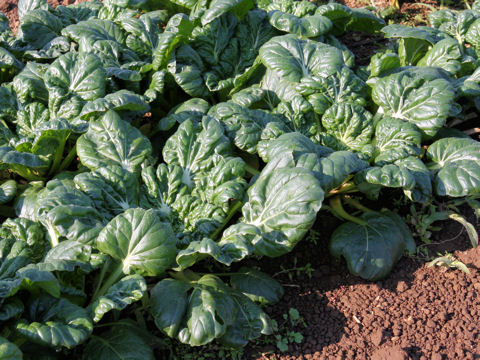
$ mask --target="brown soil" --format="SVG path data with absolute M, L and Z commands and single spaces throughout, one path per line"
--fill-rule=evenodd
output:
M 428 25 L 428 14 L 432 11 L 432 7 L 439 10 L 441 4 L 441 0 L 399 0 L 400 6 L 400 11 L 390 16 L 387 19 L 395 22 L 413 26 L 424 25 Z M 392 0 L 344 0 L 342 1 L 337 1 L 353 8 L 359 8 L 361 7 L 372 6 L 372 1 L 377 9 L 387 8 L 392 5 Z M 459 9 L 465 9 L 465 3 L 461 0 L 450 0 L 452 1 L 445 0 L 444 4 L 450 8 Z M 473 1 L 469 0 L 470 5 Z
M 293 257 L 297 257 L 297 268 L 309 263 L 315 270 L 311 278 L 303 274 L 291 280 L 282 274 L 276 278 L 285 284 L 286 294 L 280 303 L 267 311 L 282 325 L 283 315 L 290 308 L 297 308 L 305 320 L 307 327 L 300 325 L 294 328 L 305 336 L 303 343 L 290 345 L 287 353 L 279 353 L 273 345 L 249 349 L 247 358 L 284 360 L 329 359 L 361 359 L 384 360 L 417 359 L 421 360 L 462 359 L 480 359 L 480 248 L 470 249 L 471 245 L 460 225 L 453 223 L 443 223 L 442 231 L 434 235 L 433 243 L 427 247 L 432 255 L 448 251 L 454 253 L 457 258 L 469 266 L 470 275 L 443 267 L 428 268 L 423 258 L 404 257 L 387 279 L 372 284 L 349 274 L 344 263 L 337 263 L 329 256 L 326 244 L 329 237 L 329 229 L 323 229 L 324 240 L 316 243 L 305 241 L 298 246 L 295 252 L 284 259 L 262 261 L 261 267 L 272 275 L 283 268 L 291 268 Z M 319 219 L 320 225 L 332 219 Z M 337 224 L 329 224 L 333 229 Z
M 339 37 L 339 40 L 343 43 L 354 53 L 355 57 L 355 64 L 363 66 L 364 65 L 368 65 L 372 56 L 382 48 L 384 48 L 388 42 L 388 40 L 383 38 L 383 36 L 379 35 L 372 35 L 353 31 L 351 31 Z
M 9 21 L 10 27 L 15 31 L 19 24 L 18 16 L 17 11 L 17 6 L 18 0 L 3 0 L 1 1 L 0 2 L 0 12 L 3 12 L 7 17 Z

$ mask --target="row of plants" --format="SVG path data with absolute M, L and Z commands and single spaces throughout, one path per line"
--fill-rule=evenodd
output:
M 351 273 L 372 281 L 386 277 L 405 252 L 415 252 L 415 241 L 403 218 L 385 207 L 382 197 L 392 193 L 427 207 L 433 199 L 457 198 L 472 201 L 480 194 L 480 144 L 452 126 L 470 118 L 479 109 L 480 2 L 467 11 L 443 10 L 430 14 L 431 27 L 388 26 L 371 12 L 334 3 L 319 6 L 303 0 L 104 0 L 51 8 L 45 0 L 18 0 L 20 23 L 16 36 L 11 32 L 6 16 L 0 16 L 0 214 L 4 220 L 0 230 L 0 355 L 1 359 L 80 357 L 84 359 L 153 359 L 165 335 L 195 347 L 215 341 L 235 349 L 264 334 L 273 334 L 276 326 L 262 308 L 280 301 L 284 288 L 266 274 L 241 264 L 245 258 L 277 257 L 289 253 L 313 225 L 319 211 L 326 211 L 344 221 L 328 240 L 332 256 L 344 257 Z M 383 33 L 392 43 L 372 57 L 369 66 L 355 66 L 355 56 L 337 37 L 354 32 Z M 476 246 L 479 238 L 472 234 L 472 244 Z

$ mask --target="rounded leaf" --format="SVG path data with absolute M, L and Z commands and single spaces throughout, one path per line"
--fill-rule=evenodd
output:
M 101 251 L 109 255 L 118 261 L 122 262 L 122 269 L 125 274 L 135 273 L 146 276 L 157 276 L 161 274 L 170 267 L 175 258 L 176 252 L 176 239 L 170 224 L 160 221 L 154 210 L 146 210 L 137 208 L 127 210 L 110 221 L 100 233 L 97 239 L 97 248 Z

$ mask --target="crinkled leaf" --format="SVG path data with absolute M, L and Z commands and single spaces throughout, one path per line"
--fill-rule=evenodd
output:
M 347 67 L 342 67 L 342 69 L 331 76 L 326 77 L 316 76 L 312 76 L 304 77 L 296 87 L 297 91 L 306 98 L 313 107 L 316 114 L 323 115 L 327 109 L 338 103 L 352 103 L 362 105 L 366 105 L 366 84 Z
M 83 100 L 88 101 L 96 99 L 105 95 L 106 79 L 106 74 L 100 61 L 97 56 L 87 53 L 75 53 L 71 52 L 61 56 L 53 62 L 45 74 L 45 84 L 49 92 L 49 107 L 50 111 L 57 112 L 61 104 L 75 96 Z
M 0 184 L 0 204 L 5 204 L 12 200 L 15 196 L 17 191 L 17 185 L 16 181 L 12 180 L 8 180 Z
M 206 9 L 202 17 L 201 21 L 203 26 L 207 25 L 225 13 L 230 12 L 237 16 L 237 17 L 242 18 L 250 9 L 254 7 L 254 0 L 212 0 L 210 4 L 208 9 Z
M 182 123 L 174 134 L 166 142 L 163 151 L 163 159 L 168 164 L 160 164 L 156 170 L 152 166 L 142 170 L 142 177 L 148 191 L 147 197 L 152 207 L 156 208 L 162 217 L 166 217 L 173 225 L 179 241 L 184 247 L 192 240 L 191 236 L 198 239 L 208 236 L 220 228 L 225 220 L 234 200 L 243 199 L 246 183 L 243 177 L 245 173 L 245 162 L 240 158 L 232 156 L 232 146 L 221 125 L 218 121 L 210 117 L 205 117 L 201 123 L 195 122 L 189 119 Z
M 15 114 L 17 110 L 17 100 L 15 95 L 11 88 L 4 87 L 0 87 L 0 99 L 2 106 L 0 109 L 0 117 L 1 117 L 7 120 L 14 120 Z
M 248 342 L 259 337 L 261 334 L 266 335 L 272 335 L 276 328 L 276 324 L 272 322 L 266 313 L 257 305 L 244 295 L 231 290 L 229 294 L 235 303 L 237 310 L 235 321 L 231 325 L 227 327 L 225 334 L 217 340 L 222 344 L 222 345 L 235 348 L 240 348 L 246 346 Z
M 377 166 L 366 169 L 359 173 L 355 177 L 355 182 L 358 184 L 365 182 L 369 184 L 378 185 L 385 187 L 402 188 L 406 190 L 410 190 L 414 189 L 416 182 L 414 175 L 405 167 L 392 164 L 381 166 Z
M 316 75 L 322 77 L 327 77 L 332 75 L 339 70 L 343 63 L 343 58 L 341 52 L 337 49 L 333 47 L 322 43 L 318 43 L 307 39 L 303 40 L 298 38 L 294 35 L 285 35 L 272 38 L 260 49 L 259 56 L 265 66 L 274 71 L 285 80 L 298 81 L 303 77 L 310 75 Z
M 344 5 L 335 3 L 330 3 L 328 4 L 322 5 L 317 8 L 316 13 L 324 16 L 330 19 L 333 24 L 332 34 L 336 36 L 341 35 L 346 31 L 347 25 L 352 19 L 352 10 L 348 7 Z
M 207 101 L 199 98 L 193 98 L 188 100 L 173 108 L 168 114 L 168 115 L 160 120 L 157 126 L 158 130 L 163 131 L 169 130 L 177 124 L 180 124 L 189 119 L 195 120 L 200 122 L 202 118 L 208 111 L 210 107 Z
M 205 258 L 211 257 L 216 261 L 228 266 L 229 266 L 234 262 L 242 260 L 247 256 L 253 253 L 253 245 L 243 238 L 238 238 L 224 244 L 216 242 L 208 238 L 204 238 L 199 241 L 192 241 L 187 248 L 180 251 L 177 255 L 176 261 L 180 269 L 185 269 L 193 265 L 197 262 Z
M 33 221 L 37 220 L 35 207 L 38 194 L 44 189 L 44 184 L 40 181 L 35 181 L 26 185 L 23 191 L 19 193 L 16 197 L 14 202 L 14 206 L 15 212 L 18 217 L 25 218 Z
M 0 296 L 3 298 L 9 297 L 15 295 L 18 291 L 23 290 L 34 293 L 36 294 L 42 290 L 51 295 L 56 297 L 60 297 L 60 286 L 58 281 L 52 273 L 45 271 L 38 271 L 35 267 L 27 266 L 17 271 L 14 277 L 0 280 Z
M 79 51 L 84 52 L 91 51 L 95 43 L 102 40 L 109 40 L 117 43 L 121 45 L 125 43 L 126 36 L 119 26 L 109 20 L 95 19 L 91 19 L 87 21 L 82 21 L 76 24 L 71 25 L 62 30 L 62 35 L 73 40 L 79 44 Z
M 431 162 L 428 167 L 435 172 L 435 191 L 438 195 L 443 196 L 459 197 L 479 194 L 480 190 L 480 144 L 472 139 L 446 138 L 437 141 L 428 147 L 427 157 Z
M 0 321 L 5 321 L 13 318 L 23 313 L 24 309 L 24 307 L 23 303 L 19 298 L 13 297 L 12 298 L 6 299 L 0 306 Z M 1 351 L 0 349 L 0 353 L 1 355 Z
M 241 223 L 232 226 L 224 232 L 222 241 L 234 241 L 237 235 L 241 237 L 242 233 L 236 233 L 244 223 L 256 229 L 256 234 L 250 238 L 255 247 L 255 254 L 273 257 L 283 255 L 292 249 L 302 238 L 314 222 L 317 212 L 320 208 L 324 197 L 324 192 L 313 173 L 302 168 L 282 168 L 268 173 L 259 177 L 252 187 L 248 191 L 248 201 L 242 208 L 243 218 Z
M 392 24 L 382 28 L 382 32 L 384 33 L 387 38 L 402 39 L 417 39 L 426 41 L 432 45 L 441 40 L 444 36 L 440 35 L 438 31 L 434 29 L 423 26 L 415 27 L 411 27 L 403 25 L 397 24 Z
M 362 160 L 354 153 L 347 151 L 338 151 L 332 152 L 332 150 L 315 144 L 308 138 L 298 133 L 288 133 L 281 136 L 277 139 L 271 142 L 267 149 L 267 154 L 268 164 L 261 172 L 265 174 L 275 169 L 297 167 L 306 169 L 312 171 L 319 181 L 321 186 L 325 191 L 329 191 L 342 184 L 349 176 L 358 172 L 368 167 L 368 163 Z
M 365 9 L 359 8 L 361 9 L 351 9 L 352 13 L 352 19 L 347 25 L 348 30 L 358 31 L 372 34 L 379 31 L 383 28 L 385 24 L 384 20 L 374 15 L 371 11 Z
M 227 102 L 218 104 L 210 109 L 209 115 L 214 117 L 226 125 L 227 134 L 234 142 L 237 147 L 250 153 L 256 153 L 258 144 L 262 138 L 262 133 L 268 123 L 275 122 L 286 122 L 283 118 L 261 110 L 251 110 L 231 102 Z
M 206 118 L 200 123 L 196 123 L 190 120 L 183 122 L 179 127 L 175 134 L 168 139 L 163 149 L 163 157 L 165 162 L 170 165 L 178 165 L 183 169 L 182 183 L 191 188 L 194 186 L 195 174 L 204 169 L 211 168 L 215 160 L 214 154 L 225 156 L 232 154 L 232 146 L 222 127 L 218 121 L 210 118 Z
M 142 162 L 151 154 L 152 148 L 149 140 L 140 133 L 140 131 L 121 119 L 114 111 L 108 111 L 100 120 L 90 123 L 89 129 L 87 133 L 81 136 L 77 142 L 77 152 L 82 163 L 83 164 L 93 170 L 110 165 L 120 165 L 125 169 L 132 172 L 136 172 L 139 168 Z
M 457 74 L 460 70 L 462 65 L 462 50 L 459 44 L 455 40 L 451 39 L 446 39 L 440 41 L 433 46 L 425 56 L 418 62 L 417 66 L 425 66 L 438 67 L 442 68 L 447 71 L 453 75 Z
M 96 322 L 100 321 L 103 316 L 108 312 L 112 310 L 122 310 L 132 303 L 141 299 L 147 290 L 147 285 L 145 280 L 142 276 L 135 274 L 136 275 L 127 276 L 123 278 L 109 289 L 106 294 L 102 296 L 91 305 L 93 314 L 94 314 L 93 321 Z
M 46 10 L 40 9 L 35 9 L 25 14 L 22 18 L 18 30 L 18 37 L 25 42 L 29 44 L 36 49 L 40 49 L 60 34 L 64 26 L 60 18 Z
M 22 335 L 31 341 L 43 345 L 57 348 L 64 347 L 69 349 L 78 345 L 86 340 L 92 334 L 93 326 L 86 310 L 74 304 L 63 298 L 57 299 L 47 296 L 38 296 L 29 305 L 27 315 L 27 319 L 20 320 L 16 325 L 16 330 Z
M 96 99 L 85 104 L 80 115 L 82 119 L 94 118 L 110 110 L 114 110 L 120 114 L 123 112 L 137 112 L 142 114 L 150 110 L 150 106 L 145 101 L 143 97 L 128 90 L 120 90 L 114 93 L 108 94 L 103 98 Z
M 35 210 L 36 217 L 48 230 L 48 234 L 52 243 L 55 244 L 61 239 L 77 240 L 85 243 L 90 241 L 99 234 L 98 233 L 103 226 L 103 219 L 100 213 L 95 209 L 94 202 L 89 197 L 79 190 L 74 187 L 74 183 L 70 180 L 62 181 L 57 179 L 48 182 L 45 189 L 38 195 Z
M 35 136 L 35 130 L 42 125 L 47 122 L 50 118 L 50 114 L 48 109 L 42 103 L 38 102 L 33 102 L 26 105 L 24 109 L 17 111 L 17 132 L 22 135 L 31 138 Z
M 151 313 L 155 320 L 156 326 L 170 336 L 178 338 L 181 342 L 196 346 L 206 344 L 217 338 L 221 342 L 234 347 L 243 346 L 250 340 L 257 338 L 263 333 L 271 333 L 271 321 L 262 310 L 244 295 L 228 287 L 218 278 L 212 275 L 205 275 L 196 282 L 190 283 L 172 279 L 166 279 L 159 282 L 153 289 L 151 295 Z
M 349 177 L 368 167 L 368 163 L 360 158 L 354 153 L 347 151 L 336 151 L 323 158 L 320 159 L 318 171 L 313 171 L 319 180 L 322 187 L 325 191 L 331 190 L 341 185 Z
M 89 244 L 84 244 L 78 241 L 72 240 L 67 240 L 60 243 L 49 251 L 41 263 L 37 264 L 36 268 L 41 270 L 53 272 L 54 271 L 66 271 L 71 272 L 78 268 L 82 269 L 85 272 L 90 272 L 93 268 L 90 262 L 92 254 L 92 248 Z
M 441 78 L 433 80 L 427 80 L 421 76 L 412 75 L 408 72 L 401 72 L 378 80 L 373 88 L 372 97 L 375 103 L 381 107 L 381 111 L 386 115 L 411 122 L 417 126 L 422 132 L 423 136 L 427 138 L 434 136 L 439 129 L 443 127 L 451 110 L 454 99 L 454 90 L 451 83 Z
M 384 53 L 380 53 L 376 54 L 371 57 L 370 62 L 368 69 L 370 72 L 370 77 L 375 77 L 383 75 L 395 69 L 400 67 L 400 59 L 397 54 L 390 50 Z
M 319 145 L 310 140 L 309 138 L 297 132 L 290 133 L 284 134 L 271 142 L 262 156 L 263 160 L 268 163 L 277 159 L 281 159 L 282 155 L 289 152 L 293 153 L 296 158 L 299 155 L 311 153 L 315 154 L 319 157 L 323 157 L 333 152 L 331 149 Z
M 82 173 L 74 177 L 74 181 L 77 187 L 89 196 L 94 202 L 97 209 L 101 210 L 103 216 L 110 220 L 110 219 L 128 209 L 138 207 L 139 203 L 139 186 L 137 176 L 117 165 L 111 165 L 99 168 L 95 171 Z
M 329 32 L 332 28 L 333 24 L 327 17 L 320 15 L 307 16 L 303 17 L 298 17 L 292 14 L 282 12 L 277 10 L 269 13 L 269 21 L 272 26 L 281 31 L 297 35 L 302 38 L 311 38 L 323 35 Z
M 273 27 L 266 20 L 266 15 L 263 11 L 255 10 L 249 12 L 243 21 L 239 23 L 226 46 L 220 54 L 216 48 L 211 50 L 215 57 L 218 53 L 218 59 L 214 59 L 212 68 L 204 75 L 205 83 L 210 91 L 217 91 L 226 92 L 233 88 L 239 88 L 252 77 L 260 66 L 260 61 L 256 60 L 259 48 L 277 33 Z M 214 30 L 222 30 L 214 27 L 212 22 L 212 29 L 207 29 L 211 31 L 204 31 L 201 36 L 196 38 L 194 44 L 199 38 L 204 45 L 199 48 L 201 55 L 207 48 L 207 41 L 209 37 L 214 37 L 209 42 L 216 41 L 217 36 Z M 210 59 L 204 58 L 204 62 L 211 63 Z
M 370 142 L 374 131 L 373 126 L 372 115 L 360 105 L 342 103 L 331 106 L 325 113 L 322 118 L 322 125 L 325 130 L 319 134 L 323 145 L 327 146 L 335 150 L 348 150 L 359 151 Z
M 71 45 L 70 41 L 66 38 L 62 36 L 58 36 L 53 39 L 44 45 L 41 49 L 37 50 L 30 50 L 25 52 L 25 59 L 30 60 L 44 61 L 47 60 L 53 60 L 65 53 L 71 50 Z
M 208 95 L 208 90 L 205 84 L 202 76 L 205 71 L 202 59 L 198 53 L 189 45 L 185 45 L 180 47 L 171 58 L 168 65 L 168 70 L 173 76 L 176 82 L 186 93 L 192 97 L 203 97 Z
M 14 78 L 13 83 L 14 88 L 17 95 L 22 102 L 37 101 L 47 104 L 48 100 L 48 91 L 44 83 L 45 73 L 48 69 L 48 65 L 29 62 L 21 72 Z
M 465 35 L 465 40 L 472 45 L 477 49 L 480 47 L 479 35 L 480 33 L 480 19 L 476 19 L 468 29 L 467 33 Z
M 432 193 L 432 176 L 430 172 L 426 166 L 419 158 L 415 157 L 409 157 L 402 159 L 395 162 L 395 165 L 407 168 L 410 173 L 414 176 L 415 180 L 415 187 L 410 190 L 405 189 L 404 192 L 407 197 L 414 202 L 425 203 L 431 199 Z
M 0 78 L 0 82 L 4 82 L 11 81 L 15 74 L 17 74 L 25 65 L 21 62 L 12 54 L 7 50 L 1 47 L 0 48 L 0 72 L 1 70 Z
M 49 10 L 49 6 L 46 0 L 19 0 L 18 3 L 18 15 L 21 20 L 28 12 L 29 12 L 35 9 L 38 9 Z
M 421 149 L 421 139 L 422 135 L 416 125 L 413 124 L 400 119 L 385 117 L 376 124 L 374 143 L 376 147 L 375 154 L 375 163 L 378 165 L 382 165 L 396 161 L 396 160 L 405 158 L 409 156 L 416 156 L 420 155 Z
M 13 172 L 28 180 L 40 180 L 49 168 L 49 161 L 44 157 L 24 152 L 17 151 L 10 147 L 0 147 L 0 170 L 8 170 Z

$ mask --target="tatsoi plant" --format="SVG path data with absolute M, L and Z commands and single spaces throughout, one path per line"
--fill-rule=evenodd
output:
M 395 25 L 387 26 L 370 12 L 332 3 L 319 7 L 308 1 L 278 0 L 212 0 L 208 1 L 106 0 L 52 8 L 43 0 L 19 0 L 20 25 L 15 37 L 5 16 L 0 17 L 0 218 L 0 358 L 115 358 L 154 359 L 164 335 L 195 347 L 215 341 L 234 348 L 275 330 L 275 324 L 261 308 L 281 300 L 283 286 L 259 270 L 236 264 L 248 257 L 276 257 L 289 253 L 314 224 L 318 211 L 327 211 L 344 221 L 329 239 L 332 256 L 344 257 L 351 272 L 368 280 L 385 278 L 405 251 L 415 252 L 415 242 L 403 218 L 385 207 L 384 196 L 404 197 L 414 203 L 429 205 L 434 198 L 474 198 L 480 195 L 480 144 L 449 125 L 459 123 L 479 107 L 480 75 L 478 68 L 480 6 L 461 12 L 444 10 L 430 14 L 432 27 L 411 28 Z M 336 37 L 350 31 L 382 32 L 392 40 L 389 49 L 373 56 L 368 67 L 355 66 L 355 55 Z

